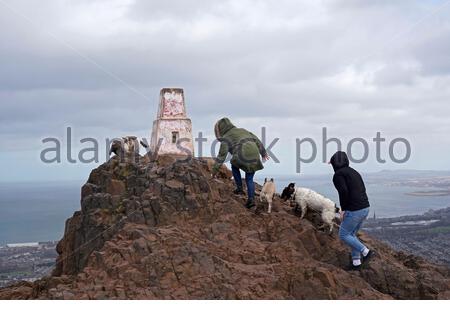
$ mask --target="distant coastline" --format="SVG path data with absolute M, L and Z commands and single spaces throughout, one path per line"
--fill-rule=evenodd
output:
M 80 209 L 80 190 L 83 181 L 67 181 L 49 182 L 36 181 L 34 182 L 20 182 L 12 183 L 0 182 L 0 242 L 0 247 L 10 243 L 17 243 L 46 241 L 50 239 L 61 239 L 64 231 L 65 222 L 76 211 Z M 450 206 L 450 172 L 426 171 L 384 171 L 376 173 L 367 173 L 363 175 L 365 179 L 371 204 L 371 212 L 375 212 L 378 218 L 385 218 L 409 215 L 419 215 L 431 209 L 435 210 Z M 284 187 L 294 181 L 298 187 L 311 188 L 336 202 L 340 201 L 332 182 L 332 173 L 314 175 L 284 175 L 274 176 L 278 192 L 281 193 Z M 257 177 L 258 182 L 262 183 L 265 175 L 260 173 Z
M 429 191 L 417 191 L 405 193 L 405 194 L 409 196 L 423 197 L 427 197 L 446 196 L 450 196 L 450 190 L 433 190 Z

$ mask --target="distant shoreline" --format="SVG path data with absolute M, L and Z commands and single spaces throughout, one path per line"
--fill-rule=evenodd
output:
M 405 194 L 409 196 L 423 197 L 438 196 L 450 196 L 450 190 L 435 190 L 433 191 L 418 191 L 406 193 Z

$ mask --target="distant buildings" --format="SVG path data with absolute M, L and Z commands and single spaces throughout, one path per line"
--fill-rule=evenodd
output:
M 7 244 L 6 247 L 9 248 L 15 248 L 32 247 L 39 248 L 40 244 L 37 242 L 32 242 L 28 243 L 15 243 Z
M 46 242 L 12 243 L 0 248 L 0 288 L 18 281 L 33 281 L 49 274 L 54 267 L 57 255 L 56 249 L 57 241 L 50 241 Z

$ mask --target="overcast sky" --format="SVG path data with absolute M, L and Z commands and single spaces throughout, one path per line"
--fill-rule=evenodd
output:
M 362 137 L 368 140 L 370 147 L 369 161 L 354 166 L 364 171 L 388 169 L 449 169 L 450 76 L 450 1 L 383 1 L 344 0 L 326 1 L 271 0 L 262 1 L 236 0 L 165 0 L 108 0 L 44 1 L 0 0 L 0 181 L 86 179 L 90 170 L 97 165 L 68 164 L 64 156 L 62 165 L 46 165 L 39 162 L 40 151 L 46 146 L 40 141 L 46 137 L 64 138 L 67 125 L 73 128 L 75 142 L 88 136 L 102 140 L 124 135 L 149 137 L 158 102 L 159 90 L 163 87 L 183 87 L 185 91 L 188 115 L 192 118 L 195 135 L 200 131 L 212 138 L 214 121 L 226 115 L 238 126 L 250 129 L 260 136 L 260 126 L 266 126 L 269 140 L 278 136 L 281 140 L 272 150 L 282 163 L 267 162 L 265 174 L 295 174 L 295 138 L 313 137 L 318 143 L 318 158 L 313 164 L 302 166 L 302 173 L 329 173 L 331 168 L 322 162 L 321 129 L 327 126 L 329 136 L 340 138 L 345 142 L 352 138 Z M 387 143 L 397 137 L 409 139 L 412 149 L 411 159 L 406 164 L 396 164 L 389 160 Z M 371 141 L 378 131 L 387 139 L 381 150 L 386 164 L 375 162 L 375 144 Z M 397 151 L 400 158 L 403 152 L 401 145 Z M 330 144 L 329 155 L 336 149 Z

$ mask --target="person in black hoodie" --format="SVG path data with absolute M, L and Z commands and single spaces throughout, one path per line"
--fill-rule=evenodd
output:
M 338 192 L 341 209 L 341 224 L 339 232 L 339 236 L 341 240 L 351 247 L 352 255 L 352 263 L 350 267 L 351 270 L 359 270 L 362 264 L 368 261 L 374 253 L 369 249 L 358 239 L 357 234 L 369 212 L 370 205 L 366 191 L 365 185 L 361 176 L 358 172 L 349 166 L 349 162 L 346 152 L 338 151 L 331 158 L 330 163 L 333 167 L 335 173 L 333 177 L 333 183 Z

